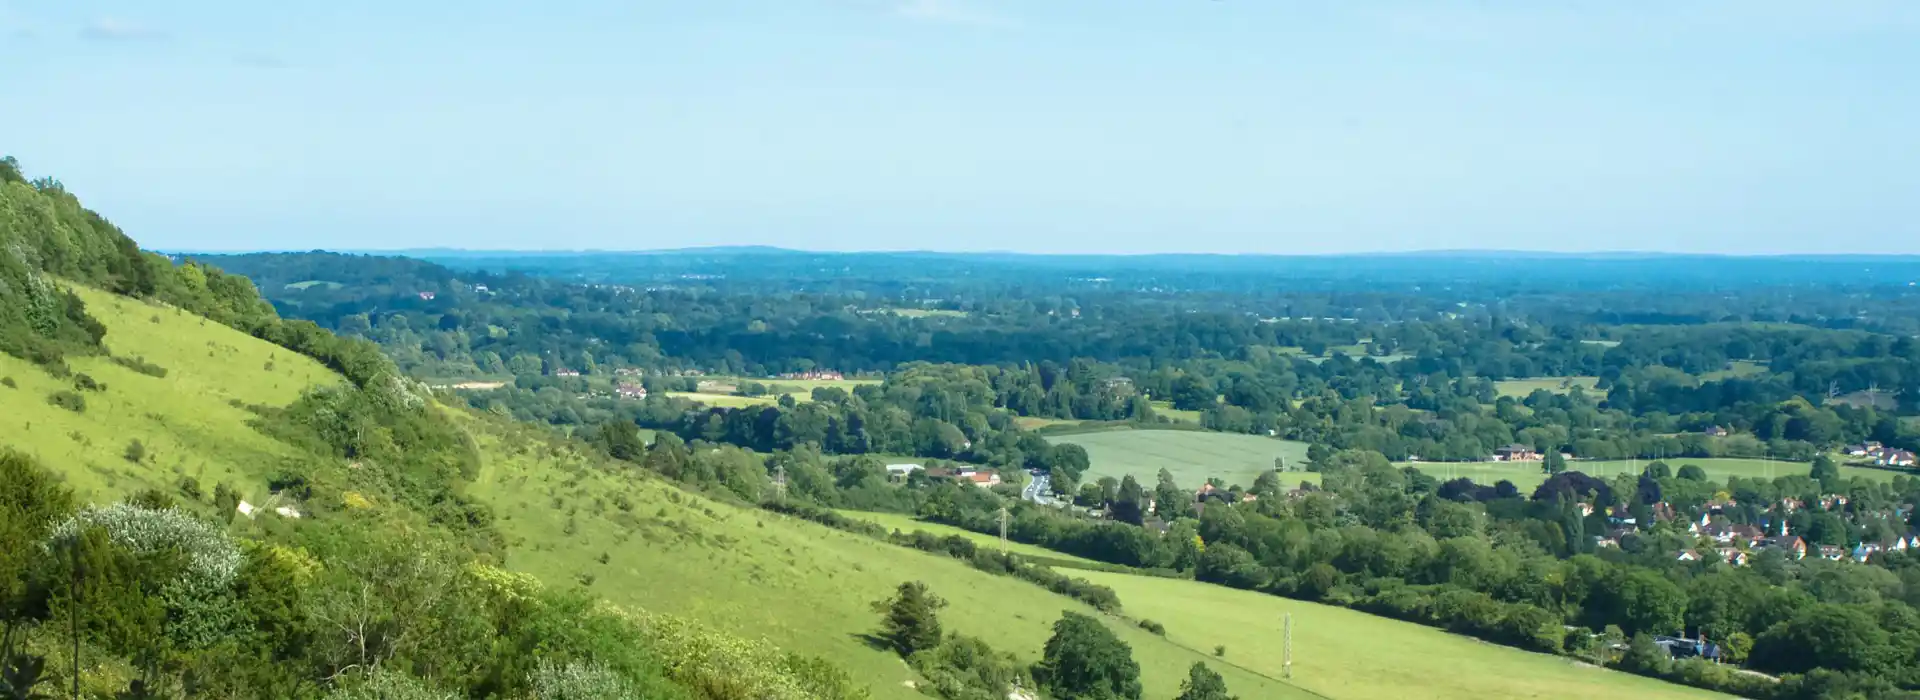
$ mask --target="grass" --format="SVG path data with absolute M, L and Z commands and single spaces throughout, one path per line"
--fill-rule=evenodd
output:
M 1015 425 L 1023 430 L 1036 431 L 1042 428 L 1057 426 L 1066 426 L 1077 425 L 1081 422 L 1076 420 L 1021 416 L 1014 418 Z
M 914 319 L 936 317 L 967 317 L 967 312 L 957 310 L 916 308 L 895 307 L 885 310 L 897 316 Z
M 1113 588 L 1133 614 L 1162 622 L 1169 642 L 1210 655 L 1216 646 L 1226 646 L 1225 656 L 1208 664 L 1221 671 L 1228 665 L 1277 679 L 1282 675 L 1284 615 L 1293 615 L 1293 684 L 1339 700 L 1397 700 L 1410 697 L 1469 700 L 1485 698 L 1725 698 L 1717 694 L 1575 663 L 1568 659 L 1494 645 L 1437 630 L 1339 608 L 1183 580 L 1083 571 L 1087 580 Z M 1230 690 L 1241 697 L 1266 697 L 1230 683 Z
M 1700 377 L 1704 380 L 1713 380 L 1737 377 L 1745 377 L 1763 374 L 1768 371 L 1768 367 L 1765 363 L 1746 360 L 1737 360 L 1732 362 L 1727 369 L 1705 373 Z
M 1182 487 L 1195 488 L 1213 476 L 1231 483 L 1249 487 L 1260 472 L 1273 469 L 1275 457 L 1284 458 L 1291 469 L 1304 466 L 1308 444 L 1249 435 L 1183 430 L 1117 430 L 1055 437 L 1049 442 L 1080 445 L 1087 450 L 1092 465 L 1082 480 L 1088 482 L 1103 476 L 1122 477 L 1130 474 L 1148 488 L 1157 482 L 1157 474 L 1164 467 Z M 1283 483 L 1291 484 L 1302 478 L 1316 480 L 1317 475 L 1291 472 L 1283 475 Z
M 1200 424 L 1202 411 L 1175 409 L 1169 401 L 1152 401 L 1151 403 L 1155 414 L 1166 417 L 1176 422 L 1194 424 Z
M 305 290 L 317 286 L 332 290 L 340 289 L 343 285 L 337 282 L 317 280 L 307 280 L 288 284 L 283 288 L 293 290 Z
M 695 392 L 664 392 L 668 396 L 696 401 L 713 407 L 736 408 L 741 408 L 776 404 L 779 396 L 771 395 L 755 397 L 749 397 L 726 394 Z
M 70 368 L 107 385 L 103 392 L 84 392 L 85 413 L 75 413 L 48 405 L 48 394 L 74 386 L 23 360 L 0 354 L 0 376 L 11 377 L 17 388 L 0 387 L 0 432 L 7 446 L 34 456 L 63 475 L 83 500 L 106 501 L 142 488 L 155 487 L 171 492 L 182 477 L 194 477 L 208 493 L 223 480 L 248 493 L 265 491 L 265 471 L 300 453 L 245 426 L 254 414 L 232 403 L 285 406 L 310 387 L 341 380 L 308 358 L 174 308 L 153 305 L 84 288 L 74 288 L 92 314 L 107 328 L 105 344 L 119 356 L 138 357 L 168 370 L 164 378 L 137 373 L 104 357 L 69 357 Z M 136 465 L 123 457 L 133 439 L 145 446 L 147 457 Z
M 537 575 L 551 585 L 570 586 L 591 574 L 591 591 L 614 602 L 689 616 L 738 634 L 767 638 L 789 650 L 827 657 L 868 683 L 877 700 L 906 700 L 926 697 L 902 683 L 915 677 L 895 655 L 868 644 L 879 619 L 868 606 L 905 580 L 922 580 L 951 604 L 942 617 L 948 630 L 979 637 L 1030 662 L 1037 661 L 1051 626 L 1065 609 L 1093 615 L 1091 608 L 1016 579 L 987 575 L 948 557 L 931 555 L 756 509 L 715 502 L 657 481 L 592 468 L 593 459 L 524 427 L 491 428 L 492 418 L 468 418 L 488 459 L 471 492 L 493 508 L 510 542 L 509 567 Z M 1121 619 L 1103 618 L 1135 650 L 1149 697 L 1173 697 L 1190 664 L 1207 659 L 1206 653 L 1180 648 Z M 1293 689 L 1236 669 L 1221 669 L 1242 698 L 1305 697 Z M 629 513 L 607 504 L 617 494 L 633 505 Z
M 1001 545 L 998 536 L 979 533 L 948 525 L 924 521 L 902 514 L 841 510 L 841 514 L 848 517 L 863 520 L 905 533 L 923 531 L 942 537 L 957 535 L 973 541 L 979 545 L 997 551 Z M 1086 564 L 1098 564 L 1084 558 L 1033 545 L 1008 540 L 1007 551 L 1012 554 L 1070 561 Z
M 1537 390 L 1544 390 L 1558 394 L 1568 393 L 1571 386 L 1579 386 L 1590 393 L 1595 390 L 1599 378 L 1588 376 L 1576 376 L 1572 377 L 1543 377 L 1513 380 L 1500 380 L 1495 382 L 1496 393 L 1500 396 L 1509 396 L 1522 399 L 1530 395 Z

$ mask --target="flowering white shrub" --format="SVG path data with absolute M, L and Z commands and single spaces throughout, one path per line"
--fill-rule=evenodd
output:
M 615 672 L 602 665 L 575 661 L 562 666 L 550 660 L 543 660 L 530 678 L 535 700 L 637 700 L 638 696 L 630 682 Z
M 243 553 L 226 533 L 178 508 L 156 510 L 125 503 L 104 506 L 90 506 L 56 527 L 50 536 L 50 544 L 67 542 L 77 538 L 85 528 L 100 527 L 115 545 L 135 555 L 148 555 L 169 550 L 182 552 L 186 556 L 185 587 L 197 590 L 223 589 L 233 581 L 243 562 Z
M 326 696 L 326 700 L 458 700 L 459 695 L 436 689 L 415 678 L 404 673 L 391 671 L 377 671 L 360 680 L 340 683 Z

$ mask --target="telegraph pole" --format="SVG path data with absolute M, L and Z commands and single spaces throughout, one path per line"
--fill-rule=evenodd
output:
M 1291 645 L 1292 620 L 1291 613 L 1286 613 L 1284 617 L 1283 656 L 1283 678 L 1290 679 L 1292 662 Z
M 1003 503 L 999 513 L 999 529 L 1001 550 L 1002 556 L 1006 555 L 1008 548 L 1007 535 L 1008 537 L 1008 510 Z

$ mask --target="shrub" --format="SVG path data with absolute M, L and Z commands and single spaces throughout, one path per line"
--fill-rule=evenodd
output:
M 1214 656 L 1219 657 L 1224 657 L 1226 652 L 1226 647 L 1223 645 L 1217 645 L 1213 651 Z
M 144 445 L 137 439 L 133 439 L 128 444 L 122 456 L 128 461 L 137 464 L 142 463 L 147 455 L 147 451 Z
M 82 396 L 72 391 L 62 390 L 56 392 L 49 396 L 48 400 L 50 404 L 76 413 L 84 413 L 86 409 L 86 402 Z
M 603 665 L 576 661 L 561 665 L 550 660 L 543 660 L 529 678 L 535 700 L 624 700 L 637 696 L 632 683 L 622 676 Z
M 142 357 L 126 358 L 128 357 L 113 356 L 112 361 L 137 373 L 157 378 L 163 378 L 167 376 L 168 370 L 161 366 L 147 362 Z
M 458 695 L 438 690 L 404 673 L 384 670 L 370 674 L 360 681 L 336 685 L 335 689 L 326 696 L 326 700 L 457 700 Z
M 223 588 L 232 582 L 242 562 L 243 556 L 240 550 L 225 533 L 179 509 L 152 509 L 129 503 L 120 503 L 107 506 L 93 506 L 79 512 L 53 530 L 50 540 L 56 543 L 72 541 L 84 530 L 94 527 L 102 528 L 114 544 L 132 554 L 143 556 L 165 552 L 179 552 L 185 555 L 182 583 L 190 588 L 201 590 Z
M 4 386 L 8 388 L 17 388 L 17 385 L 15 381 L 12 377 L 8 376 L 9 377 L 0 377 L 0 386 Z
M 99 382 L 86 373 L 81 373 L 74 375 L 73 380 L 74 386 L 81 391 L 105 391 L 106 385 Z
M 1155 621 L 1146 619 L 1141 619 L 1138 624 L 1141 628 L 1155 635 L 1164 637 L 1166 633 L 1163 625 Z
M 177 485 L 179 492 L 184 496 L 194 501 L 198 501 L 203 497 L 204 493 L 201 486 L 195 477 L 185 476 L 180 479 Z

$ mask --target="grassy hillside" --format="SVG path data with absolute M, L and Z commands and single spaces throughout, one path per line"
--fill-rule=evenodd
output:
M 893 530 L 908 533 L 922 530 L 941 537 L 957 535 L 973 541 L 983 547 L 997 550 L 1001 545 L 1000 537 L 984 534 L 945 524 L 925 521 L 901 514 L 854 511 L 839 511 L 844 516 L 874 523 Z M 1008 553 L 1026 556 L 1091 564 L 1095 562 L 1070 554 L 1058 552 L 1038 546 L 1009 540 L 1006 544 Z
M 742 635 L 765 636 L 785 648 L 833 659 L 869 683 L 877 698 L 925 698 L 903 684 L 914 677 L 894 653 L 873 647 L 867 639 L 879 619 L 868 606 L 905 580 L 921 580 L 952 604 L 942 616 L 950 630 L 983 638 L 998 648 L 1035 662 L 1054 622 L 1065 609 L 1095 615 L 1090 607 L 1012 578 L 991 576 L 952 559 L 911 550 L 764 511 L 711 501 L 658 481 L 600 471 L 598 460 L 522 427 L 472 420 L 469 427 L 478 435 L 487 459 L 473 494 L 493 506 L 510 541 L 509 566 L 557 584 L 590 580 L 590 590 L 614 602 L 689 615 Z M 1190 665 L 1208 654 L 1181 648 L 1123 621 L 1103 617 L 1134 650 L 1149 697 L 1172 697 Z M 1235 693 L 1248 698 L 1307 697 L 1293 689 L 1245 671 L 1221 667 Z
M 1302 687 L 1339 700 L 1396 700 L 1409 697 L 1468 700 L 1495 698 L 1615 699 L 1620 698 L 1713 698 L 1725 696 L 1623 673 L 1590 667 L 1559 657 L 1521 651 L 1355 611 L 1189 581 L 1085 571 L 1088 580 L 1114 588 L 1133 613 L 1165 622 L 1168 642 L 1211 654 L 1216 645 L 1226 647 L 1224 659 L 1240 668 L 1277 677 L 1282 674 L 1283 615 L 1293 614 L 1293 682 Z
M 71 369 L 105 385 L 105 390 L 78 392 L 85 401 L 85 412 L 77 413 L 49 404 L 49 395 L 73 388 L 73 380 L 56 378 L 40 367 L 15 357 L 0 354 L 0 377 L 11 378 L 13 387 L 0 386 L 0 441 L 47 464 L 63 466 L 63 475 L 84 500 L 105 500 L 149 486 L 171 491 L 183 477 L 192 477 L 208 490 L 221 481 L 246 490 L 245 484 L 263 483 L 266 473 L 298 452 L 245 426 L 254 415 L 243 405 L 286 406 L 308 388 L 340 382 L 339 377 L 309 358 L 174 308 L 75 286 L 74 291 L 107 330 L 103 342 L 116 357 L 133 358 L 165 370 L 164 378 L 137 372 L 104 356 L 68 357 Z M 128 445 L 138 439 L 146 454 L 138 464 L 127 459 Z
M 1291 468 L 1306 462 L 1307 444 L 1248 435 L 1193 431 L 1159 430 L 1121 430 L 1050 437 L 1048 441 L 1058 444 L 1077 444 L 1086 449 L 1092 465 L 1083 479 L 1089 482 L 1102 476 L 1122 477 L 1130 474 L 1149 487 L 1155 483 L 1159 469 L 1167 469 L 1182 486 L 1196 487 L 1211 477 L 1223 478 L 1230 484 L 1251 485 L 1259 472 L 1273 469 L 1275 458 L 1284 458 Z M 1289 474 L 1285 480 L 1295 480 L 1295 475 Z

